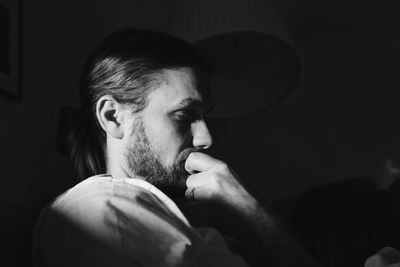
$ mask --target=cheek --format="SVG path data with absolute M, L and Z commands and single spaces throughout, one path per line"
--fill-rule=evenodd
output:
M 182 133 L 179 129 L 173 128 L 172 127 L 168 133 L 165 133 L 165 142 L 167 150 L 166 153 L 170 153 L 172 154 L 170 155 L 174 157 L 174 160 L 178 154 L 183 150 L 189 146 L 189 141 L 188 143 L 189 138 L 187 133 Z
M 158 126 L 152 128 L 150 134 L 150 128 L 148 135 L 150 141 L 154 146 L 153 148 L 159 157 L 160 161 L 167 165 L 171 165 L 178 156 L 181 151 L 188 147 L 188 141 L 187 134 L 181 132 L 181 130 L 173 123 L 167 123 L 164 121 L 153 124 Z

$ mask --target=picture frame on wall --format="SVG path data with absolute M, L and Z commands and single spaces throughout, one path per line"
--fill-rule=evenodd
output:
M 20 99 L 22 96 L 22 63 L 21 65 L 22 57 L 22 47 L 21 43 L 22 39 L 22 21 L 21 12 L 22 14 L 21 0 L 0 0 L 0 94 L 15 99 Z

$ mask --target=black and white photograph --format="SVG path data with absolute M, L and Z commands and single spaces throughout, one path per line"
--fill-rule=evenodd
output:
M 54 1 L 0 0 L 0 162 L 2 177 L 0 181 L 0 267 L 168 267 L 393 267 L 400 266 L 400 3 L 396 0 L 348 0 L 328 1 L 304 0 L 60 0 Z

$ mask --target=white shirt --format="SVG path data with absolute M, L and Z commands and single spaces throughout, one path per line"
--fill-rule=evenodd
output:
M 213 228 L 195 228 L 191 226 L 186 218 L 172 200 L 154 186 L 143 180 L 127 178 L 113 178 L 108 175 L 98 175 L 86 179 L 60 196 L 50 205 L 43 210 L 37 223 L 35 231 L 33 257 L 35 265 L 45 267 L 52 266 L 63 267 L 94 266 L 99 267 L 152 266 L 156 267 L 165 266 L 246 266 L 243 260 L 230 252 L 221 234 Z

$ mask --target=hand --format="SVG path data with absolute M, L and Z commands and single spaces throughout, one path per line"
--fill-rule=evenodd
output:
M 257 201 L 251 196 L 239 181 L 239 179 L 233 171 L 222 161 L 215 159 L 208 155 L 200 152 L 195 152 L 190 154 L 185 163 L 185 169 L 191 174 L 186 181 L 187 189 L 185 193 L 185 197 L 190 200 L 207 203 L 215 203 L 231 209 L 246 216 L 255 209 L 258 205 Z
M 185 169 L 191 174 L 186 180 L 187 189 L 184 196 L 189 200 L 185 204 L 182 210 L 192 224 L 196 226 L 205 226 L 217 228 L 222 234 L 240 241 L 249 246 L 257 246 L 263 240 L 259 239 L 261 228 L 264 228 L 265 224 L 260 222 L 260 217 L 266 216 L 265 212 L 259 204 L 241 184 L 237 175 L 223 162 L 201 152 L 193 152 L 188 157 L 185 163 Z
M 185 163 L 185 169 L 191 174 L 186 181 L 187 189 L 185 193 L 185 197 L 190 200 L 195 200 L 186 202 L 186 211 L 201 221 L 208 222 L 223 233 L 235 238 L 250 246 L 253 252 L 257 254 L 259 260 L 263 266 L 273 266 L 277 267 L 286 266 L 319 266 L 310 256 L 281 225 L 272 211 L 264 209 L 248 191 L 244 187 L 241 183 L 237 175 L 223 162 L 201 152 L 194 152 L 190 154 Z
M 397 249 L 390 247 L 385 247 L 379 251 L 375 254 L 369 257 L 366 261 L 364 267 L 400 267 L 400 253 Z

